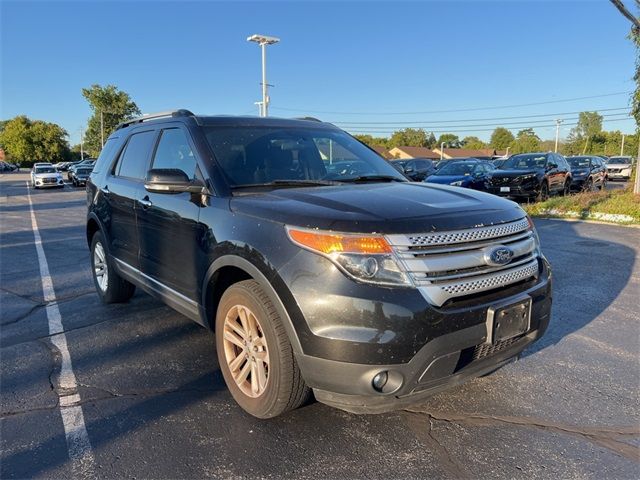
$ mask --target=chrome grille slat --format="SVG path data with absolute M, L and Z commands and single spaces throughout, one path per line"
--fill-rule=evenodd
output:
M 453 231 L 406 235 L 390 235 L 386 237 L 398 258 L 419 290 L 432 305 L 441 306 L 450 299 L 506 286 L 537 275 L 538 267 L 536 236 L 530 228 L 528 219 L 524 218 L 517 221 L 496 225 Z M 491 254 L 496 248 L 507 246 L 514 253 L 511 261 L 505 265 L 497 265 L 491 261 Z
M 422 234 L 406 235 L 392 235 L 388 237 L 394 245 L 403 245 L 408 240 L 408 246 L 449 245 L 457 243 L 462 243 L 507 236 L 529 229 L 528 219 L 524 218 L 517 221 L 508 223 L 461 230 L 457 230 L 445 232 L 435 232 Z

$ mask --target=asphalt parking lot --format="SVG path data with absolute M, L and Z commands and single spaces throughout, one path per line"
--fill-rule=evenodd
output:
M 554 267 L 555 285 L 552 323 L 545 337 L 526 351 L 522 359 L 493 374 L 440 394 L 408 410 L 382 415 L 357 416 L 314 403 L 279 418 L 260 422 L 238 408 L 225 388 L 217 364 L 213 334 L 141 292 L 127 304 L 105 306 L 99 302 L 91 280 L 84 226 L 86 203 L 84 189 L 30 191 L 34 214 L 55 293 L 75 378 L 90 447 L 90 455 L 71 461 L 69 452 L 78 448 L 65 434 L 59 401 L 64 367 L 60 349 L 50 336 L 26 183 L 27 173 L 0 175 L 0 278 L 1 321 L 0 477 L 198 478 L 202 477 L 323 478 L 638 478 L 640 474 L 640 325 L 638 316 L 640 292 L 640 229 L 553 220 L 536 220 L 544 251 Z

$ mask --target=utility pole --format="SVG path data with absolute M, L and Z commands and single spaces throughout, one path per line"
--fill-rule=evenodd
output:
M 555 144 L 555 148 L 554 152 L 556 153 L 558 152 L 559 136 L 560 126 L 562 122 L 562 120 L 561 119 L 557 119 L 556 122 L 556 129 Z
M 83 143 L 83 136 L 84 130 L 81 126 L 80 129 L 80 137 L 81 155 L 81 160 L 84 160 Z
M 262 93 L 261 116 L 266 118 L 268 115 L 268 108 L 270 101 L 268 94 L 268 87 L 266 75 L 266 46 L 280 42 L 279 38 L 255 34 L 248 37 L 247 41 L 258 43 L 261 47 L 262 65 Z
M 621 146 L 620 155 L 621 156 L 625 155 L 624 154 L 624 147 L 625 139 L 625 135 L 623 132 L 622 137 Z
M 639 166 L 640 158 L 640 131 L 637 131 L 638 135 L 638 150 L 635 163 L 636 172 L 634 186 L 634 193 L 636 194 L 640 194 L 640 170 Z
M 445 143 L 443 141 L 440 146 L 440 158 L 441 162 L 443 160 L 444 152 L 444 147 Z

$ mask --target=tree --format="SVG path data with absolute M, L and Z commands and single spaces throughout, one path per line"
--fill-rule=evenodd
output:
M 446 148 L 461 148 L 461 142 L 458 136 L 454 134 L 449 133 L 445 133 L 441 134 L 437 141 L 437 145 L 438 149 L 444 142 Z
M 5 123 L 0 134 L 0 145 L 4 150 L 8 158 L 28 166 L 37 161 L 48 161 L 53 162 L 62 161 L 68 158 L 70 154 L 67 138 L 68 134 L 63 128 L 56 124 L 38 120 L 31 120 L 23 115 L 13 118 Z
M 519 131 L 514 141 L 510 145 L 512 153 L 522 153 L 539 151 L 540 147 L 540 138 L 537 136 L 532 128 L 528 128 Z
M 371 147 L 377 146 L 379 147 L 388 148 L 389 139 L 384 137 L 374 137 L 368 134 L 358 134 L 353 136 L 363 143 Z
M 497 127 L 493 132 L 490 139 L 490 146 L 495 149 L 505 149 L 510 146 L 515 139 L 512 133 L 507 129 L 503 127 Z
M 461 142 L 464 147 L 464 148 L 471 149 L 483 149 L 487 147 L 487 144 L 475 136 L 468 136 L 464 138 Z
M 406 128 L 394 132 L 391 137 L 388 143 L 389 148 L 401 146 L 428 147 L 430 139 L 425 130 L 422 129 Z
M 592 137 L 602 131 L 602 125 L 603 117 L 599 113 L 594 111 L 595 112 L 580 112 L 577 125 L 572 130 L 570 134 L 577 138 Z
M 89 120 L 84 139 L 85 148 L 89 155 L 93 157 L 97 157 L 101 151 L 102 145 L 101 115 L 103 123 L 105 140 L 115 129 L 118 124 L 135 116 L 140 114 L 139 108 L 127 93 L 119 90 L 115 85 L 108 85 L 103 87 L 95 83 L 89 88 L 82 89 L 82 94 L 88 102 L 93 112 L 93 114 Z

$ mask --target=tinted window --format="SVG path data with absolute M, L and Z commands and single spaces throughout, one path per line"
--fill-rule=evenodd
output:
M 147 162 L 155 135 L 155 131 L 147 131 L 132 135 L 120 157 L 115 169 L 115 175 L 135 179 L 143 179 L 145 176 Z
M 442 176 L 466 176 L 471 175 L 475 171 L 477 171 L 478 165 L 476 162 L 452 162 L 443 166 L 436 174 Z
M 416 163 L 419 169 L 427 169 L 431 168 L 432 164 L 431 162 L 423 160 L 418 160 L 420 161 L 416 161 Z
M 110 137 L 106 142 L 96 162 L 93 171 L 96 173 L 98 173 L 103 169 L 105 165 L 110 165 L 115 155 L 117 150 L 120 143 L 119 139 L 116 137 Z M 78 161 L 70 164 L 71 165 L 79 165 Z
M 519 169 L 544 168 L 547 160 L 547 156 L 538 154 L 517 154 L 519 155 L 514 155 L 507 160 L 501 168 L 507 170 L 510 169 Z
M 196 160 L 188 141 L 185 132 L 181 129 L 175 128 L 171 129 L 163 130 L 155 155 L 152 168 L 157 169 L 180 169 L 190 178 L 194 177 L 196 165 Z

